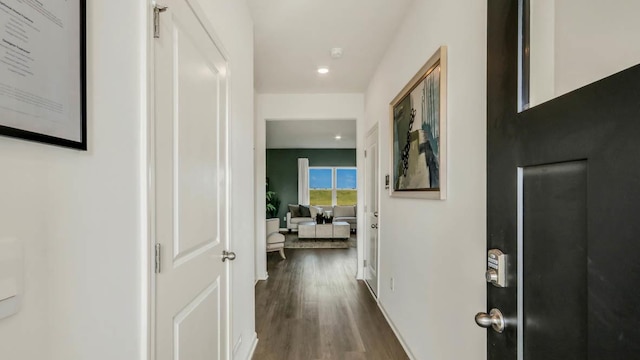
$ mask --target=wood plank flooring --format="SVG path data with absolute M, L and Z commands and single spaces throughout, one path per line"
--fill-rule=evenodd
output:
M 253 360 L 317 360 L 324 359 L 365 360 L 409 359 L 375 302 L 364 282 L 355 280 L 356 268 L 356 249 L 286 249 L 287 260 L 281 260 L 276 252 L 268 255 L 268 280 L 259 282 L 256 286 L 256 326 L 259 340 Z

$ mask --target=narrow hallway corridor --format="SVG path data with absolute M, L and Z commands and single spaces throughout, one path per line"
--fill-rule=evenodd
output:
M 364 282 L 355 280 L 356 266 L 356 248 L 344 249 L 286 249 L 287 260 L 281 260 L 277 253 L 268 254 L 268 280 L 259 282 L 256 286 L 256 325 L 259 341 L 253 360 L 297 360 L 340 359 L 395 360 L 408 359 L 401 345 L 379 309 Z

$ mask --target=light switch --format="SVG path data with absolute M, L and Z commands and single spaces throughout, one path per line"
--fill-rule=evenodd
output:
M 0 238 L 0 319 L 8 317 L 18 312 L 19 310 L 22 297 L 24 264 L 22 246 L 18 240 L 12 239 Z

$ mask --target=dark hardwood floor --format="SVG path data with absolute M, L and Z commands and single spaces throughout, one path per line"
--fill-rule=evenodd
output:
M 286 249 L 287 260 L 281 260 L 277 253 L 269 253 L 268 258 L 269 280 L 259 282 L 256 286 L 256 325 L 259 341 L 253 360 L 271 360 L 362 359 L 372 360 L 381 359 L 409 359 L 375 302 L 364 282 L 355 280 L 356 268 L 356 249 L 347 249 Z

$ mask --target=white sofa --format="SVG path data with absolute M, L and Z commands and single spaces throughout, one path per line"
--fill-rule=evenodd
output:
M 302 216 L 297 216 L 292 215 L 292 210 L 299 212 L 299 205 L 288 204 L 290 211 L 286 214 L 287 224 L 287 228 L 290 232 L 298 229 L 298 224 L 305 222 L 315 221 L 317 213 L 320 212 L 324 213 L 325 209 L 319 206 L 309 206 L 310 213 L 310 217 Z M 328 211 L 332 207 L 327 207 Z
M 357 228 L 357 208 L 354 204 L 353 206 L 334 206 L 332 211 L 333 217 L 333 221 L 337 221 L 346 222 L 350 224 L 350 231 L 355 232 Z
M 317 213 L 320 211 L 323 213 L 330 213 L 333 218 L 333 221 L 340 221 L 349 223 L 351 231 L 354 232 L 357 228 L 357 216 L 356 218 L 357 208 L 354 204 L 353 206 L 309 206 L 310 213 L 310 217 L 302 216 L 293 216 L 291 211 L 287 212 L 287 228 L 290 232 L 298 229 L 298 224 L 305 222 L 315 221 Z M 290 204 L 288 208 L 295 210 L 300 206 Z

